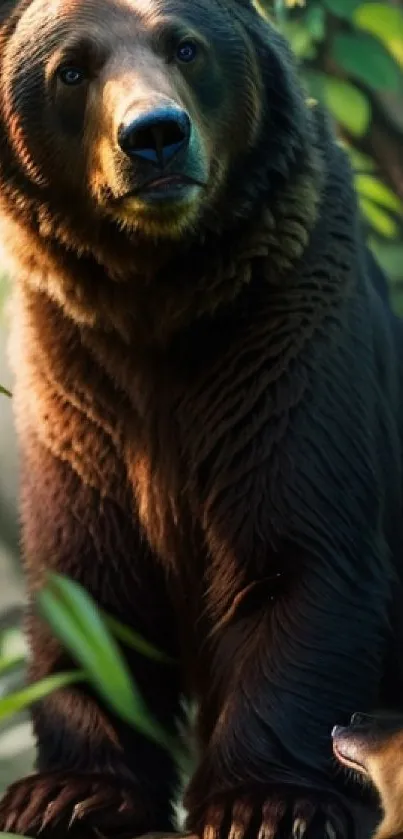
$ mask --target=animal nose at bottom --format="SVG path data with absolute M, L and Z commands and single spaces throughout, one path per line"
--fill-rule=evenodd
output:
M 183 110 L 171 108 L 161 108 L 141 114 L 127 124 L 122 124 L 119 129 L 118 136 L 119 145 L 123 152 L 130 157 L 148 161 L 153 164 L 163 166 L 170 162 L 178 152 L 184 150 L 189 144 L 191 124 L 188 114 Z
M 350 722 L 351 725 L 362 725 L 367 723 L 371 721 L 371 719 L 370 715 L 363 713 L 359 712 L 355 712 L 351 717 Z

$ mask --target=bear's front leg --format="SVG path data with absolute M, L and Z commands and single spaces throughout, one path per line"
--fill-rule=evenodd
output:
M 176 769 L 173 759 L 165 750 L 112 713 L 87 683 L 52 693 L 33 708 L 33 720 L 38 748 L 38 773 L 23 779 L 10 787 L 0 803 L 0 830 L 45 839 L 127 839 L 154 830 L 172 830 L 171 799 L 175 791 Z M 132 514 L 122 506 L 85 485 L 68 465 L 55 458 L 36 440 L 23 457 L 23 537 L 24 557 L 31 596 L 42 582 L 47 569 L 63 573 L 85 586 L 101 607 L 121 620 L 172 658 L 177 658 L 173 637 L 173 621 L 165 591 L 165 581 L 144 540 L 139 537 Z M 163 728 L 172 733 L 179 708 L 178 669 L 125 649 L 127 664 L 151 714 Z M 72 662 L 42 620 L 33 611 L 28 621 L 32 657 L 30 677 L 35 681 L 72 668 Z
M 35 707 L 33 716 L 38 742 L 38 772 L 22 779 L 10 786 L 0 803 L 0 830 L 43 839 L 129 839 L 152 830 L 172 829 L 171 799 L 176 784 L 176 766 L 165 750 L 118 719 L 84 686 L 63 690 L 50 696 Z M 169 728 L 173 723 L 168 717 L 174 714 L 175 686 L 172 673 L 164 673 L 164 664 L 145 660 L 135 667 L 136 679 L 142 686 L 149 709 L 161 723 Z M 46 646 L 48 659 L 51 652 L 52 666 L 49 671 L 64 669 L 62 654 L 53 640 L 49 639 Z M 168 682 L 161 686 L 165 676 Z
M 354 803 L 332 759 L 331 731 L 335 721 L 349 719 L 355 707 L 369 708 L 378 691 L 385 640 L 384 625 L 387 586 L 376 580 L 376 563 L 369 557 L 362 578 L 357 564 L 356 575 L 342 573 L 342 565 L 327 563 L 322 567 L 299 552 L 299 578 L 288 581 L 273 594 L 262 583 L 259 601 L 259 585 L 246 587 L 244 598 L 238 593 L 239 608 L 230 609 L 212 637 L 215 644 L 211 661 L 210 692 L 201 703 L 199 730 L 203 744 L 201 761 L 187 791 L 188 827 L 206 839 L 317 839 L 346 839 L 362 823 L 355 824 L 352 815 Z M 284 558 L 285 567 L 289 567 L 290 559 Z

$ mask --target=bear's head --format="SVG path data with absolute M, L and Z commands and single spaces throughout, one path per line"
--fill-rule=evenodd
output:
M 98 240 L 115 229 L 129 237 L 173 239 L 206 226 L 224 227 L 249 214 L 262 194 L 269 192 L 301 166 L 309 150 L 309 112 L 295 80 L 288 49 L 278 34 L 258 14 L 250 0 L 23 0 L 4 0 L 0 52 L 0 90 L 1 184 L 10 209 L 51 230 L 88 250 L 89 239 Z
M 251 0 L 3 0 L 0 11 L 0 212 L 10 271 L 24 283 L 52 297 L 79 323 L 105 323 L 124 334 L 167 336 L 183 324 L 233 298 L 252 276 L 251 259 L 270 255 L 270 272 L 279 279 L 305 247 L 318 196 L 317 119 L 307 104 L 286 42 L 257 12 Z

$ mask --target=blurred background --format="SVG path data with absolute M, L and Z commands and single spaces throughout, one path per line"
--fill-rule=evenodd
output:
M 334 119 L 339 133 L 353 164 L 360 204 L 369 242 L 388 277 L 394 306 L 403 316 L 403 0 L 384 0 L 380 2 L 363 2 L 359 0 L 282 0 L 274 2 L 256 0 L 263 14 L 268 14 L 276 25 L 285 33 L 301 63 L 308 96 L 325 103 Z M 12 418 L 12 401 L 0 392 L 0 699 L 23 684 L 25 650 L 21 632 L 21 620 L 24 598 L 18 551 L 18 525 L 17 506 L 18 460 Z M 32 767 L 33 747 L 28 717 L 24 712 L 0 721 L 0 791 L 12 780 L 26 773 Z M 0 229 L 0 385 L 12 390 L 12 381 L 6 354 L 9 282 L 1 273 L 1 233 Z

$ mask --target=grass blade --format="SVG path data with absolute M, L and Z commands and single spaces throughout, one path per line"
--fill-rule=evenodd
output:
M 125 720 L 143 734 L 164 747 L 178 758 L 178 743 L 151 715 L 137 687 L 131 677 L 119 648 L 104 622 L 99 609 L 89 594 L 76 582 L 57 574 L 51 574 L 48 578 L 48 583 L 39 595 L 37 601 L 40 613 L 50 625 L 54 633 L 79 663 L 98 692 L 111 707 Z
M 124 644 L 150 659 L 163 663 L 173 665 L 175 661 L 157 648 L 133 630 L 123 624 L 115 618 L 105 612 L 101 611 L 104 620 L 112 634 Z
M 32 684 L 22 689 L 0 699 L 0 721 L 21 711 L 50 694 L 54 691 L 83 680 L 86 675 L 80 671 L 71 671 L 65 673 L 53 675 Z

